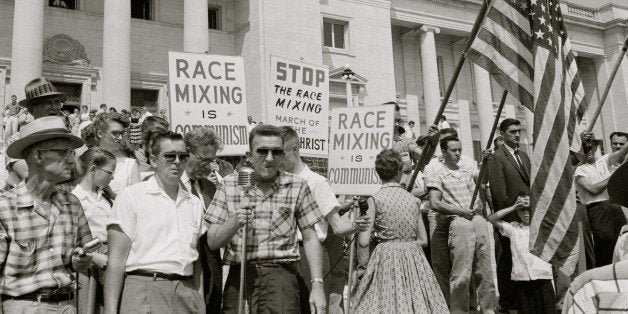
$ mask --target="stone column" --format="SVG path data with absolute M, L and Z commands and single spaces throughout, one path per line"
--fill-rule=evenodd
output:
M 421 124 L 421 120 L 419 108 L 419 97 L 420 93 L 418 72 L 420 72 L 417 65 L 419 59 L 416 51 L 416 47 L 418 31 L 414 30 L 400 36 L 402 56 L 403 60 L 403 69 L 405 92 L 405 96 L 407 108 L 407 117 L 408 121 L 415 121 L 415 126 L 414 131 L 416 136 L 420 136 Z
M 103 88 L 102 101 L 110 107 L 115 107 L 119 110 L 124 109 L 130 110 L 131 52 L 130 46 L 131 36 L 131 12 L 130 1 L 126 0 L 105 0 L 104 5 L 103 48 L 103 65 L 102 72 Z M 93 106 L 97 107 L 101 104 L 92 104 Z
M 484 148 L 488 141 L 494 120 L 494 115 L 492 95 L 489 73 L 483 68 L 475 64 L 473 66 L 473 72 L 475 84 L 475 100 L 476 98 L 481 144 L 482 148 Z M 499 136 L 498 130 L 495 136 Z
M 34 78 L 42 76 L 43 52 L 43 36 L 44 14 L 44 7 L 47 1 L 37 0 L 20 0 L 14 2 L 14 11 L 11 62 L 11 93 L 16 95 L 19 101 L 25 98 L 24 88 L 26 84 Z
M 425 25 L 420 28 L 420 47 L 422 71 L 423 95 L 426 113 L 426 123 L 428 127 L 433 123 L 440 105 L 440 94 L 438 78 L 438 73 L 437 58 L 434 34 L 440 32 L 440 29 L 432 26 Z
M 185 52 L 190 52 L 203 53 L 209 50 L 209 45 L 208 4 L 207 0 L 184 0 L 184 43 L 183 47 Z

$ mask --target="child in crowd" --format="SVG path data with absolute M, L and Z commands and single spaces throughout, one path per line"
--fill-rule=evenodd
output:
M 555 295 L 552 280 L 553 278 L 551 265 L 529 252 L 530 221 L 529 196 L 519 196 L 515 204 L 491 214 L 488 219 L 499 231 L 503 236 L 510 239 L 510 247 L 512 258 L 512 267 L 511 278 L 517 285 L 516 290 L 518 295 L 517 298 L 519 302 L 518 307 L 520 313 L 556 313 L 556 308 Z M 507 222 L 502 219 L 514 211 L 517 213 L 518 221 L 512 222 Z

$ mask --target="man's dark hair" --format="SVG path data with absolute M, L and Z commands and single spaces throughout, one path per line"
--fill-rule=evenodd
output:
M 624 137 L 624 138 L 628 139 L 628 133 L 617 131 L 610 133 L 609 139 L 612 141 L 612 138 L 616 136 L 620 137 Z
M 449 134 L 448 137 L 450 136 L 454 136 L 457 137 L 458 135 L 457 130 L 453 128 L 442 128 L 444 129 L 440 129 L 440 133 L 443 134 Z
M 151 141 L 151 154 L 155 156 L 157 156 L 160 152 L 159 147 L 161 142 L 165 141 L 166 140 L 176 141 L 180 141 L 184 142 L 182 135 L 171 131 L 167 131 L 165 132 L 159 133 L 155 133 Z
M 441 115 L 439 118 L 440 121 L 446 121 L 447 119 L 445 115 Z
M 393 178 L 402 170 L 403 166 L 403 162 L 400 153 L 392 149 L 383 149 L 377 156 L 375 162 L 375 168 L 376 172 L 382 181 L 389 180 Z
M 460 142 L 460 140 L 455 136 L 449 136 L 440 140 L 440 147 L 442 150 L 446 150 L 448 148 L 448 144 L 451 142 Z
M 499 128 L 500 132 L 506 132 L 507 129 L 512 125 L 521 125 L 520 121 L 516 119 L 512 118 L 505 118 L 500 124 Z
M 100 108 L 104 108 L 107 107 L 107 104 L 104 104 L 104 103 L 100 105 Z
M 291 140 L 296 139 L 297 141 L 299 140 L 299 136 L 295 129 L 289 126 L 282 126 L 280 127 L 282 136 L 284 143 L 288 140 Z
M 411 119 L 408 123 L 408 125 L 413 124 L 414 124 L 416 123 L 412 120 Z
M 277 137 L 282 138 L 282 143 L 283 141 L 282 132 L 281 128 L 277 127 L 277 126 L 265 124 L 261 125 L 258 124 L 255 128 L 252 129 L 249 135 L 249 146 L 252 150 L 252 143 L 254 138 L 258 136 Z

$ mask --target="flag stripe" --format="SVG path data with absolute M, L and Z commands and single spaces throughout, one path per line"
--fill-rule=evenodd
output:
M 487 70 L 503 87 L 505 89 L 523 104 L 532 109 L 533 97 L 531 92 L 503 71 L 493 62 L 494 60 L 475 50 L 470 50 L 468 54 L 469 58 L 472 58 L 476 64 Z M 532 82 L 529 82 L 529 87 L 531 91 L 533 87 Z
M 513 39 L 511 40 L 504 35 L 509 33 L 494 22 L 487 21 L 487 29 L 480 32 L 477 40 L 481 40 L 492 47 L 500 47 L 500 49 L 495 52 L 511 63 L 518 66 L 520 71 L 529 78 L 532 78 L 534 72 L 532 64 L 533 64 L 533 58 L 531 54 L 521 54 L 518 46 L 522 46 L 521 42 Z
M 490 10 L 488 15 L 494 12 L 492 11 L 497 11 L 507 17 L 512 21 L 514 25 L 518 25 L 528 36 L 531 36 L 530 22 L 526 16 L 522 15 L 520 11 L 516 8 L 512 6 L 506 1 L 494 1 L 493 6 L 494 10 Z

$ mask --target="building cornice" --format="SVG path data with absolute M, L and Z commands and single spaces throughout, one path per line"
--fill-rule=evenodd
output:
M 345 2 L 350 2 L 363 5 L 380 8 L 389 9 L 391 8 L 391 1 L 389 0 L 341 0 Z

